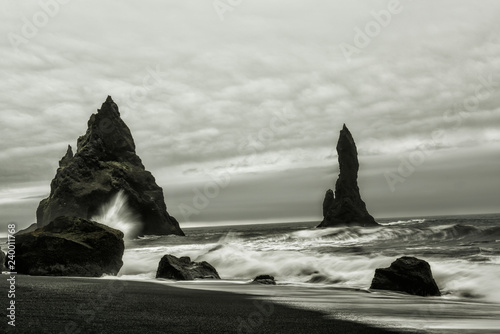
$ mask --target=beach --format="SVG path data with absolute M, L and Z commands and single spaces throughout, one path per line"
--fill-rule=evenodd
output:
M 16 311 L 15 328 L 7 325 L 6 308 L 2 307 L 3 328 L 7 328 L 8 333 L 184 333 L 367 333 L 397 333 L 349 321 L 327 318 L 322 313 L 299 309 L 271 303 L 261 298 L 256 299 L 249 295 L 204 290 L 179 288 L 163 284 L 125 280 L 64 277 L 41 277 L 16 275 Z M 1 291 L 7 291 L 7 275 L 2 275 L 0 287 Z

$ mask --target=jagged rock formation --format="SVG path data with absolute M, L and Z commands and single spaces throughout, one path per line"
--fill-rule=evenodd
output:
M 89 117 L 87 133 L 78 139 L 76 155 L 69 145 L 65 156 L 60 160 L 58 169 L 55 177 L 51 183 L 51 192 L 49 197 L 41 201 L 37 210 L 37 227 L 44 227 L 59 216 L 75 216 L 89 219 L 97 213 L 102 204 L 107 202 L 122 189 L 126 195 L 131 210 L 140 217 L 143 226 L 137 230 L 138 235 L 151 234 L 163 235 L 168 234 L 184 235 L 176 219 L 168 214 L 163 195 L 163 190 L 156 183 L 154 178 L 150 172 L 145 170 L 140 158 L 136 155 L 135 144 L 129 129 L 120 116 L 118 107 L 109 95 L 97 113 Z
M 123 232 L 95 222 L 76 217 L 60 216 L 47 225 L 32 232 L 26 232 L 19 235 L 15 238 L 16 248 L 16 271 L 21 274 L 44 276 L 68 276 L 99 277 L 105 274 L 116 275 L 123 265 L 122 258 L 124 251 Z
M 424 296 L 440 296 L 441 294 L 437 285 L 433 278 L 430 266 L 426 261 L 413 257 L 401 257 L 392 263 L 389 268 L 382 268 L 376 269 L 375 274 L 370 289 L 390 290 L 395 291 L 406 292 L 410 294 Z
M 330 188 L 326 193 L 323 205 L 323 214 L 324 218 L 318 227 L 348 226 L 352 225 L 359 226 L 378 226 L 373 217 L 368 212 L 365 204 L 360 196 L 357 180 L 359 165 L 356 146 L 352 136 L 345 124 L 340 132 L 340 134 L 336 149 L 338 154 L 338 158 L 340 169 L 340 174 L 335 186 L 335 195 Z
M 166 255 L 162 257 L 157 270 L 156 278 L 163 278 L 177 280 L 211 279 L 220 279 L 220 278 L 215 268 L 206 261 L 200 262 L 191 262 L 190 257 L 184 257 L 178 258 L 172 255 Z

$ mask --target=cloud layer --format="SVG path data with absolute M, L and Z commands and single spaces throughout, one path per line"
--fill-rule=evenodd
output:
M 75 145 L 77 137 L 85 132 L 87 120 L 108 94 L 113 96 L 136 141 L 137 152 L 165 190 L 170 212 L 183 220 L 184 205 L 192 205 L 195 189 L 203 189 L 214 175 L 230 174 L 231 182 L 198 213 L 188 217 L 193 221 L 272 219 L 321 219 L 320 203 L 325 190 L 333 186 L 337 172 L 335 145 L 341 125 L 346 122 L 356 139 L 362 165 L 360 185 L 369 208 L 375 216 L 435 214 L 500 211 L 491 198 L 498 198 L 499 182 L 497 145 L 500 140 L 500 77 L 500 30 L 496 14 L 500 8 L 499 2 L 439 1 L 402 2 L 384 24 L 376 22 L 390 8 L 387 1 L 357 1 L 331 4 L 320 1 L 246 1 L 223 14 L 223 22 L 210 1 L 150 1 L 146 5 L 131 1 L 93 1 L 64 3 L 54 0 L 48 8 L 36 3 L 3 2 L 0 47 L 5 51 L 0 59 L 1 80 L 0 85 L 0 152 L 1 220 L 32 221 L 38 200 L 32 196 L 44 196 L 67 144 Z M 387 182 L 387 175 L 397 175 L 401 162 L 425 153 L 425 159 L 409 176 Z M 351 45 L 359 51 L 347 57 L 341 46 Z M 360 30 L 368 42 L 360 47 Z

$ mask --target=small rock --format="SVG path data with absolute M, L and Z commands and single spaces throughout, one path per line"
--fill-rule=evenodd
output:
M 430 266 L 426 261 L 413 257 L 401 257 L 392 263 L 389 268 L 382 268 L 376 269 L 375 274 L 370 289 L 375 289 L 397 291 L 406 292 L 413 295 L 428 296 L 442 296 L 437 285 L 433 278 Z
M 156 278 L 163 278 L 177 280 L 211 279 L 220 279 L 220 278 L 215 268 L 206 261 L 200 262 L 191 262 L 190 257 L 184 257 L 178 258 L 172 255 L 166 255 L 162 257 L 157 270 Z
M 269 275 L 259 275 L 254 279 L 252 283 L 256 283 L 268 285 L 276 285 L 276 282 L 273 276 Z

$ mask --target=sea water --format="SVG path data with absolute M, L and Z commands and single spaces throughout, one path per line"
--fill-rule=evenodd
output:
M 194 228 L 183 226 L 186 236 L 147 236 L 128 242 L 123 259 L 124 264 L 118 276 L 123 279 L 154 280 L 158 263 L 163 255 L 188 256 L 194 261 L 207 261 L 216 268 L 223 281 L 161 282 L 187 288 L 220 290 L 254 294 L 278 302 L 325 312 L 331 316 L 389 327 L 421 329 L 431 333 L 500 333 L 500 215 L 475 215 L 469 216 L 428 217 L 377 220 L 382 226 L 373 228 L 343 227 L 320 229 L 315 228 L 318 222 L 287 223 L 223 226 L 209 226 Z M 386 291 L 369 291 L 376 268 L 387 267 L 400 256 L 414 256 L 429 262 L 434 277 L 442 293 L 442 297 L 422 297 Z M 278 285 L 271 287 L 245 284 L 259 274 L 269 274 L 276 278 Z

